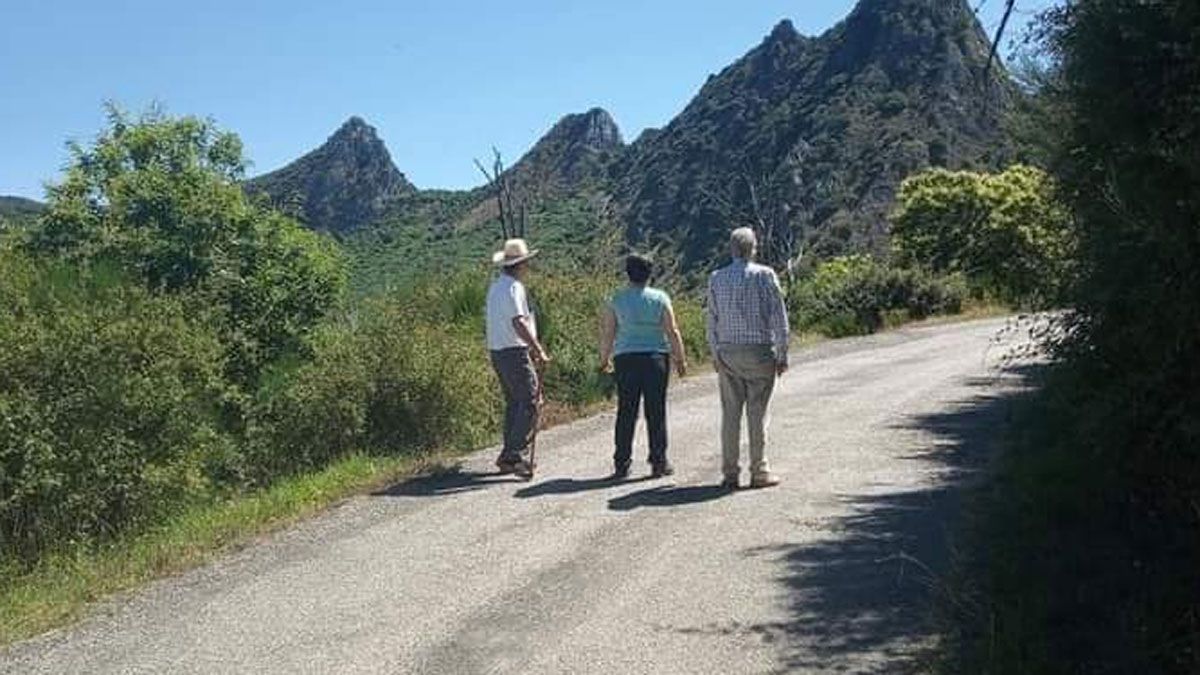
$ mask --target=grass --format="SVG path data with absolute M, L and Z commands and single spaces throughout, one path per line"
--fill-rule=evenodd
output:
M 959 313 L 933 316 L 917 320 L 912 319 L 903 311 L 885 314 L 884 330 L 916 325 L 923 326 L 935 326 L 991 318 L 996 318 L 1010 315 L 1015 312 L 1011 307 L 991 300 L 973 300 L 967 302 Z
M 318 472 L 286 479 L 264 491 L 194 508 L 161 526 L 99 549 L 92 547 L 51 555 L 23 574 L 3 575 L 8 581 L 0 590 L 0 645 L 10 644 L 76 620 L 90 604 L 109 595 L 138 586 L 153 579 L 176 574 L 198 566 L 270 532 L 316 514 L 348 496 L 385 485 L 435 465 L 439 456 L 388 458 L 353 455 Z
M 438 467 L 453 458 L 455 453 L 446 452 L 420 456 L 388 457 L 352 455 L 318 471 L 285 479 L 263 491 L 196 507 L 150 531 L 124 538 L 106 547 L 83 547 L 46 557 L 30 571 L 18 573 L 0 568 L 0 578 L 6 581 L 0 588 L 0 647 L 76 621 L 93 603 L 119 592 L 133 589 L 150 581 L 190 570 L 246 545 L 260 537 L 314 515 L 347 498 Z M 561 424 L 601 411 L 610 401 L 602 400 L 580 405 L 553 404 L 547 411 L 546 426 Z M 941 318 L 918 323 L 943 322 L 999 315 L 999 308 L 990 307 L 951 318 Z M 805 333 L 794 336 L 796 347 L 807 347 L 832 339 L 817 333 Z M 692 363 L 693 374 L 707 373 L 703 363 Z

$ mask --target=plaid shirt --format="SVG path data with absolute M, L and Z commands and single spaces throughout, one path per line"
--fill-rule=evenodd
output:
M 786 365 L 789 336 L 788 318 L 781 288 L 775 272 L 768 267 L 735 258 L 731 264 L 714 272 L 710 278 L 707 301 L 707 341 L 714 352 L 719 345 L 773 345 L 777 360 Z

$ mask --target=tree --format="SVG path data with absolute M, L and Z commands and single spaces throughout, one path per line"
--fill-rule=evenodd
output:
M 1047 174 L 1033 167 L 1016 165 L 997 175 L 934 169 L 909 178 L 902 184 L 892 222 L 893 247 L 901 260 L 939 273 L 962 272 L 977 288 L 1009 302 L 1044 306 L 1059 302 L 1069 275 L 1069 262 L 1072 250 L 1068 213 L 1056 199 L 1054 185 Z
M 343 264 L 333 244 L 265 206 L 247 199 L 240 182 L 245 166 L 238 137 L 196 117 L 172 118 L 155 109 L 135 119 L 109 105 L 108 126 L 90 148 L 71 144 L 72 160 L 61 183 L 50 188 L 48 210 L 30 236 L 28 247 L 35 255 L 56 257 L 85 265 L 100 261 L 117 265 L 156 293 L 184 294 L 200 312 L 210 312 L 227 339 L 231 372 L 242 382 L 252 382 L 265 364 L 301 347 L 303 336 L 338 298 L 345 285 Z
M 475 164 L 484 175 L 488 182 L 488 188 L 493 194 L 497 204 L 502 239 L 523 238 L 527 236 L 526 222 L 528 206 L 524 195 L 514 196 L 514 189 L 510 174 L 505 168 L 500 152 L 493 147 L 494 159 L 490 172 L 478 159 L 473 160 Z

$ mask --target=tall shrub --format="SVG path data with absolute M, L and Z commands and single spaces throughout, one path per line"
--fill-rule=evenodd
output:
M 815 330 L 834 337 L 872 333 L 880 329 L 889 313 L 900 312 L 910 319 L 919 319 L 938 314 L 952 314 L 960 311 L 967 291 L 961 280 L 953 277 L 939 278 L 921 270 L 896 268 L 866 256 L 849 256 L 824 261 L 808 276 L 791 285 L 788 292 L 789 313 L 795 328 L 799 330 Z
M 191 320 L 183 304 L 174 298 L 157 297 L 104 268 L 82 272 L 63 265 L 39 265 L 7 252 L 0 257 L 0 550 L 29 560 L 46 550 L 69 543 L 107 538 L 127 528 L 145 525 L 207 493 L 210 485 L 209 465 L 228 451 L 229 441 L 219 433 L 216 413 L 223 394 L 221 349 L 214 335 L 201 324 Z

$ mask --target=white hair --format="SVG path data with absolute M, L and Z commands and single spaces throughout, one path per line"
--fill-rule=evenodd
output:
M 732 256 L 748 260 L 753 257 L 757 246 L 757 238 L 753 230 L 748 227 L 743 227 L 734 230 L 731 234 L 730 239 L 730 245 Z

